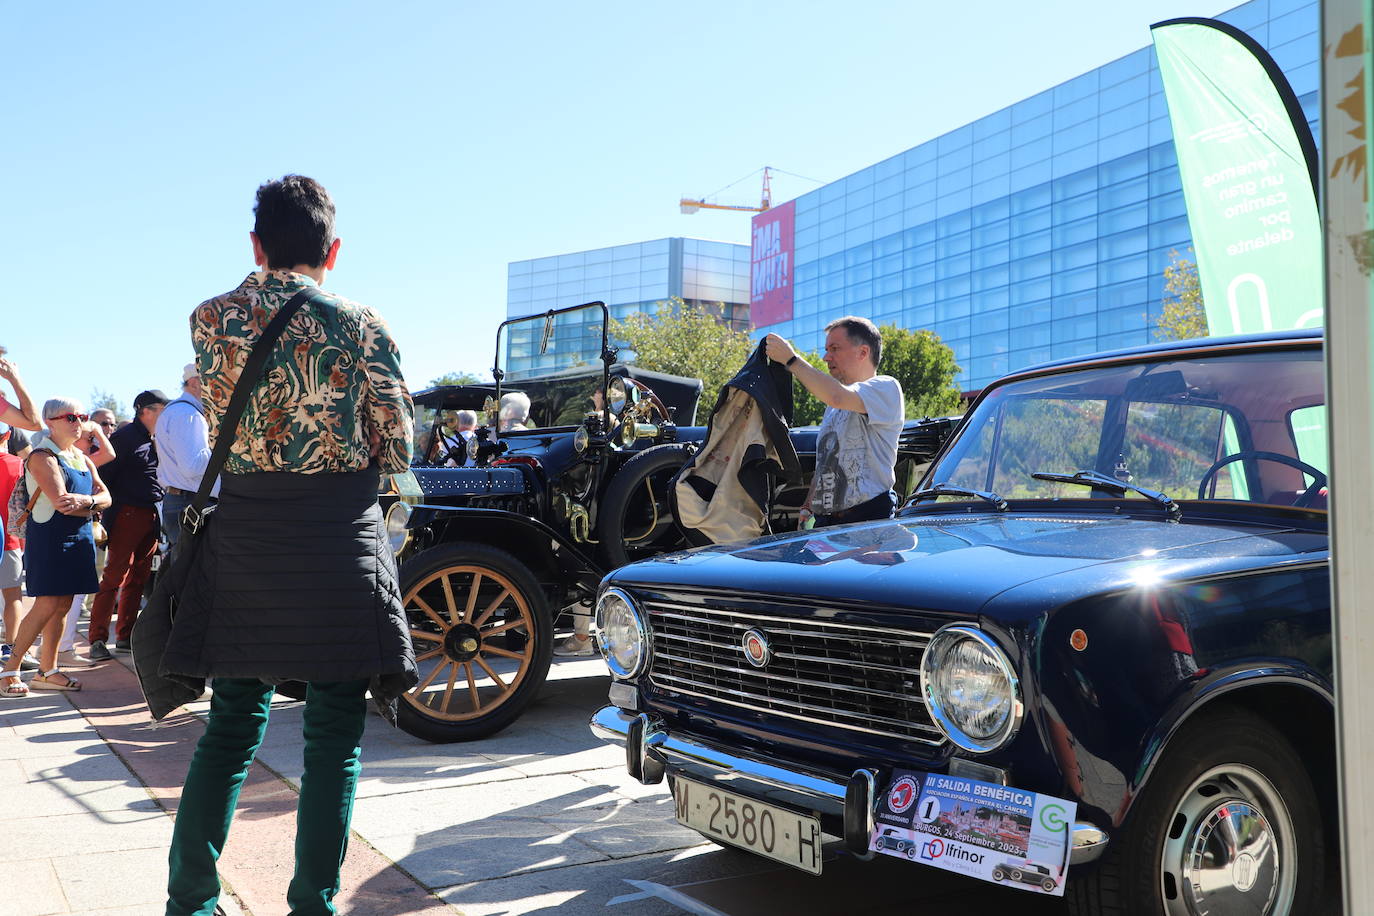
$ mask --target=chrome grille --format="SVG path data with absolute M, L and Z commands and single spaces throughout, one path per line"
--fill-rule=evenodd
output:
M 920 661 L 931 634 L 897 629 L 702 607 L 662 601 L 647 602 L 653 649 L 650 678 L 657 687 L 746 709 L 852 731 L 940 745 L 944 739 L 929 717 L 919 689 Z M 762 670 L 746 662 L 742 636 L 753 627 L 765 633 L 774 655 Z

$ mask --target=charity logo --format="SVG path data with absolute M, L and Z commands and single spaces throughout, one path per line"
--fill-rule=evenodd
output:
M 1054 833 L 1063 832 L 1066 828 L 1065 817 L 1065 810 L 1061 805 L 1051 804 L 1045 806 L 1040 813 L 1040 823 L 1049 832 Z
M 903 776 L 894 783 L 889 791 L 888 804 L 892 811 L 899 814 L 904 812 L 912 806 L 917 798 L 919 787 L 915 779 L 909 776 Z

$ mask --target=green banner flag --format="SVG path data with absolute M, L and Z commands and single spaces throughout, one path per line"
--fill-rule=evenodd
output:
M 1192 18 L 1166 21 L 1151 27 L 1168 107 L 1209 332 L 1213 336 L 1318 326 L 1322 323 L 1323 260 L 1320 222 L 1315 194 L 1316 152 L 1311 132 L 1289 84 L 1268 53 L 1248 35 L 1222 22 Z

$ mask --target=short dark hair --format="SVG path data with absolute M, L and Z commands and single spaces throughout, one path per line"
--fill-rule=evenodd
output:
M 299 265 L 318 267 L 324 264 L 334 237 L 335 207 L 327 191 L 317 181 L 305 176 L 290 174 L 280 180 L 268 181 L 257 188 L 254 231 L 267 257 L 269 269 L 287 269 Z
M 835 328 L 843 328 L 852 345 L 859 346 L 867 345 L 870 349 L 871 358 L 875 370 L 880 364 L 882 342 L 880 332 L 870 319 L 851 315 L 836 319 L 825 326 L 826 333 Z

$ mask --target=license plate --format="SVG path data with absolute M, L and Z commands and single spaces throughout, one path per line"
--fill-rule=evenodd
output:
M 673 783 L 677 821 L 724 843 L 746 849 L 759 855 L 817 875 L 821 874 L 822 862 L 821 852 L 822 838 L 818 819 L 766 804 L 713 787 L 675 776 Z

